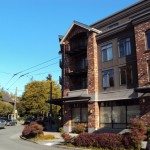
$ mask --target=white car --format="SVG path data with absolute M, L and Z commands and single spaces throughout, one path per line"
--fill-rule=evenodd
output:
M 0 120 L 0 128 L 5 128 L 6 122 L 5 120 L 1 119 Z

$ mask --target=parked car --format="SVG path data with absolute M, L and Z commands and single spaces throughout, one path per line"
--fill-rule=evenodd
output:
M 0 120 L 0 128 L 5 128 L 6 122 L 5 120 L 1 119 Z
M 18 121 L 14 120 L 7 119 L 6 124 L 8 126 L 13 126 L 17 124 L 17 122 Z
M 8 126 L 12 126 L 17 124 L 17 122 L 18 121 L 9 119 L 6 117 L 0 117 L 0 119 L 5 121 L 5 125 Z

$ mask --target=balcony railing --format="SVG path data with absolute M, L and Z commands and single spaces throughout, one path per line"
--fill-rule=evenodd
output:
M 76 67 L 72 69 L 68 67 L 68 68 L 65 69 L 65 73 L 69 75 L 74 75 L 87 73 L 88 67 L 87 66 L 84 66 L 80 67 Z
M 62 85 L 63 81 L 62 83 L 62 78 L 63 77 L 59 76 L 59 84 Z
M 87 89 L 87 83 L 83 83 L 85 84 L 83 86 L 81 82 L 81 85 L 75 85 L 70 87 L 70 91 L 79 90 L 83 89 Z
M 74 44 L 70 46 L 70 48 L 65 52 L 70 55 L 82 53 L 85 53 L 87 49 L 87 43 L 85 42 L 81 44 L 76 43 L 78 44 Z
M 62 60 L 60 58 L 59 62 L 59 66 L 62 70 L 63 65 L 62 64 Z

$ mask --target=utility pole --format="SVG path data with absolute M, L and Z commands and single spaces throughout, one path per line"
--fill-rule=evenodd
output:
M 49 121 L 50 125 L 50 129 L 52 129 L 52 103 L 51 105 L 52 97 L 52 89 L 53 91 L 52 82 L 52 75 L 50 73 L 47 78 L 50 82 L 50 94 L 49 99 L 50 105 L 49 118 L 50 116 L 49 120 L 50 119 Z
M 14 117 L 13 117 L 16 121 L 17 117 L 17 112 L 16 107 L 17 95 L 17 86 L 15 92 L 14 105 L 14 112 L 13 110 Z

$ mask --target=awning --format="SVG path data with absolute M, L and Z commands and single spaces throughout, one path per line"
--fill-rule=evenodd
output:
M 60 105 L 60 106 L 64 104 L 65 103 L 74 103 L 86 101 L 87 103 L 91 98 L 92 97 L 84 96 L 79 96 L 75 97 L 66 97 L 55 99 L 49 100 L 48 103 L 56 105 Z
M 134 89 L 125 89 L 123 90 L 111 91 L 107 92 L 109 91 L 105 92 L 103 92 L 99 94 L 99 101 L 106 101 L 121 100 L 134 99 L 140 97 L 140 94 L 139 94 L 135 92 L 134 93 Z
M 139 87 L 134 89 L 135 92 L 140 93 L 150 93 L 150 87 L 148 86 L 146 87 Z

